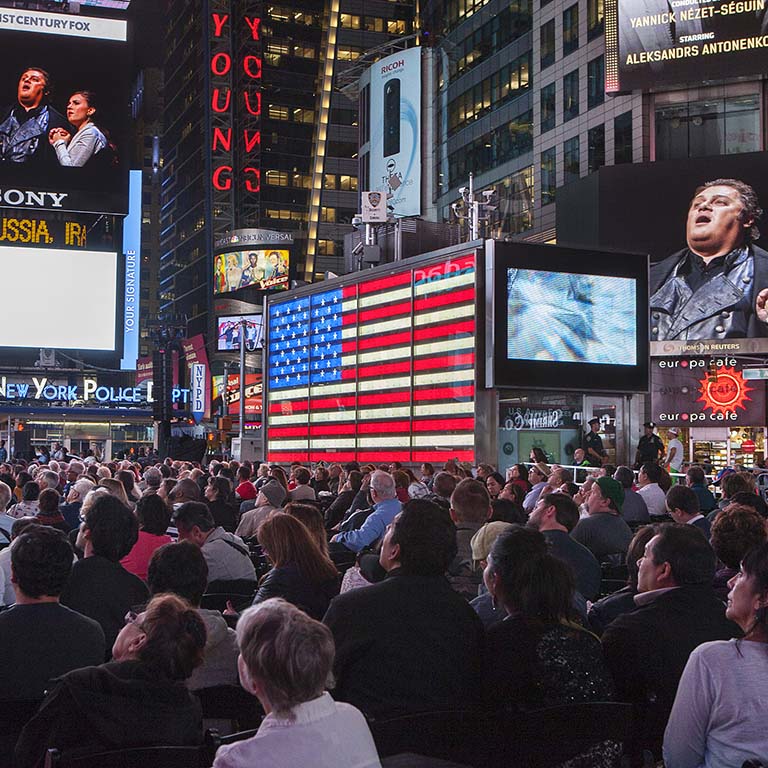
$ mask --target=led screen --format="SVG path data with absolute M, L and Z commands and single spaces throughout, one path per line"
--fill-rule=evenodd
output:
M 648 259 L 646 255 L 517 243 L 489 242 L 489 255 L 492 265 L 490 285 L 494 303 L 494 321 L 487 326 L 486 337 L 493 359 L 492 374 L 487 377 L 488 386 L 581 391 L 643 392 L 648 390 Z
M 286 290 L 289 286 L 289 251 L 284 249 L 260 248 L 217 254 L 214 259 L 214 293 L 218 294 L 235 291 L 243 288 L 254 287 L 260 290 Z
M 507 355 L 509 359 L 634 366 L 637 362 L 636 333 L 637 321 L 635 301 L 636 285 L 634 280 L 627 278 L 518 269 L 507 269 Z
M 128 168 L 125 159 L 127 129 L 130 125 L 126 21 L 27 10 L 0 14 L 3 42 L 0 48 L 0 191 L 0 207 L 43 208 L 52 210 L 126 214 L 127 210 Z
M 96 351 L 110 351 L 115 350 L 117 285 L 117 258 L 115 253 L 3 247 L 0 251 L 0 269 L 6 288 L 0 306 L 0 347 L 74 349 Z
M 258 347 L 262 337 L 262 315 L 252 315 L 224 316 L 217 318 L 218 351 L 240 351 L 241 321 L 245 319 L 248 323 L 246 329 L 246 350 L 253 350 Z

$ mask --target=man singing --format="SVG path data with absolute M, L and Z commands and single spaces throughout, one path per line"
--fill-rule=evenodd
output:
M 67 120 L 47 103 L 50 93 L 50 76 L 46 71 L 38 68 L 27 68 L 20 76 L 17 91 L 17 104 L 4 113 L 5 116 L 0 124 L 0 161 L 15 163 L 46 162 L 58 164 L 55 153 L 48 140 L 49 131 L 54 128 L 62 128 L 71 133 L 75 132 Z
M 707 183 L 697 189 L 688 211 L 686 233 L 688 247 L 652 266 L 650 284 L 651 340 L 711 340 L 768 336 L 768 252 L 754 245 L 760 234 L 756 224 L 763 212 L 753 189 L 742 181 L 731 179 L 718 179 Z

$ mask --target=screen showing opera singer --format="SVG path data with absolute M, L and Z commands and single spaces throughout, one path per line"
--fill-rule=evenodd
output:
M 637 315 L 635 301 L 637 287 L 634 279 L 621 277 L 509 268 L 506 272 L 507 292 L 507 359 L 512 360 L 532 360 L 558 362 L 634 366 L 637 362 Z
M 72 349 L 99 351 L 114 351 L 116 341 L 117 261 L 116 253 L 92 251 L 1 247 L 0 252 L 0 272 L 3 276 L 5 288 L 0 306 L 0 347 Z

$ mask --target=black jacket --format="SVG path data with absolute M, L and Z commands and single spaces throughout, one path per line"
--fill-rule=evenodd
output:
M 310 616 L 318 620 L 322 619 L 333 597 L 339 594 L 340 578 L 335 578 L 322 583 L 314 583 L 305 578 L 295 564 L 290 563 L 284 566 L 272 568 L 263 579 L 253 601 L 254 605 L 274 597 L 282 598 L 305 611 Z
M 636 703 L 639 715 L 638 724 L 651 741 L 662 737 L 682 673 L 690 654 L 696 647 L 705 642 L 729 639 L 741 635 L 739 628 L 725 617 L 725 605 L 717 599 L 710 585 L 681 587 L 662 594 L 650 604 L 619 616 L 606 628 L 602 638 L 604 652 L 615 681 L 618 700 Z
M 683 249 L 651 267 L 650 278 L 651 341 L 674 339 L 690 340 L 764 337 L 768 336 L 768 325 L 757 318 L 754 305 L 758 292 L 768 286 L 768 252 L 756 246 L 752 246 L 737 258 L 726 272 L 716 276 L 699 288 L 693 298 L 682 274 L 678 275 L 679 268 L 684 264 L 688 251 Z
M 125 661 L 78 669 L 59 678 L 38 712 L 23 729 L 16 746 L 16 765 L 20 768 L 29 768 L 42 765 L 46 749 L 56 747 L 63 751 L 98 751 L 148 745 L 193 745 L 201 742 L 201 708 L 183 682 L 166 680 L 156 669 L 138 661 Z
M 237 527 L 240 517 L 240 510 L 238 505 L 226 502 L 220 498 L 212 502 L 206 501 L 208 507 L 217 526 L 221 526 L 227 532 L 234 533 Z
M 332 601 L 324 620 L 333 633 L 336 646 L 334 671 L 337 683 L 334 698 L 351 703 L 369 714 L 384 715 L 442 707 L 470 705 L 479 697 L 479 674 L 484 633 L 481 622 L 466 600 L 453 591 L 445 578 L 411 575 L 395 569 L 381 583 L 344 593 Z

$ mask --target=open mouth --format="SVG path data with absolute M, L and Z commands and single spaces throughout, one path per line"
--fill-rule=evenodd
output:
M 709 223 L 711 222 L 711 216 L 708 214 L 700 214 L 696 217 L 695 222 L 696 224 Z

